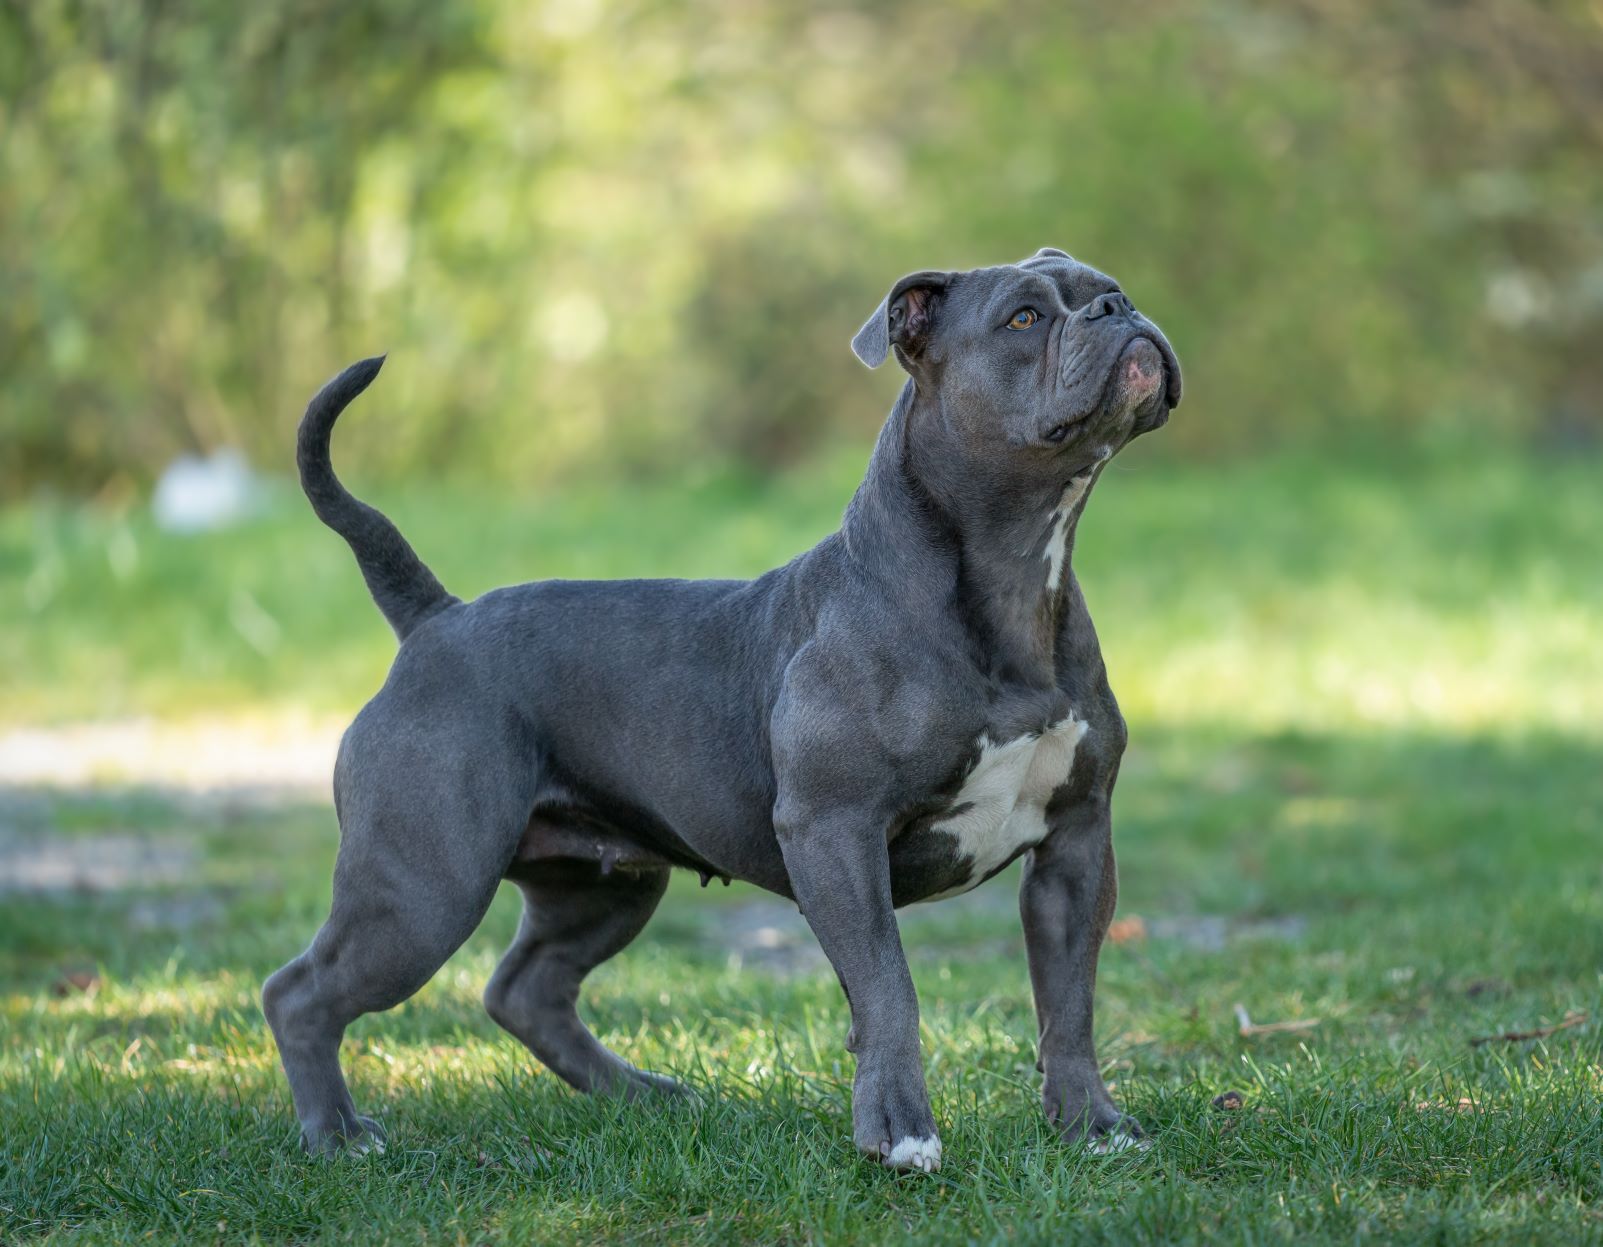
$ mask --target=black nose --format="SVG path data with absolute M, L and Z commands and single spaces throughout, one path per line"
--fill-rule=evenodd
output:
M 1134 311 L 1133 306 L 1122 292 L 1116 291 L 1102 294 L 1091 300 L 1084 310 L 1085 320 L 1093 320 L 1108 316 L 1124 315 Z

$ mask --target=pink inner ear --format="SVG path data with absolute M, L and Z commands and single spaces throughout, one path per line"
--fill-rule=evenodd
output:
M 928 306 L 932 291 L 924 287 L 912 287 L 905 294 L 907 318 L 904 328 L 906 332 L 913 334 L 920 333 L 928 324 Z

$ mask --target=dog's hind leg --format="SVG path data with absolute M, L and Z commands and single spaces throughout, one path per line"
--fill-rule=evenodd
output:
M 306 1147 L 313 1152 L 333 1151 L 346 1144 L 363 1150 L 383 1137 L 375 1122 L 358 1115 L 339 1065 L 339 1047 L 346 1027 L 360 1015 L 392 1008 L 418 991 L 480 923 L 503 874 L 522 821 L 513 802 L 497 811 L 460 793 L 429 792 L 423 778 L 452 771 L 409 756 L 411 772 L 365 764 L 358 783 L 348 774 L 337 782 L 342 830 L 329 917 L 305 952 L 272 975 L 263 986 L 262 1003 L 288 1078 Z
M 650 1091 L 679 1092 L 685 1089 L 672 1079 L 636 1069 L 600 1044 L 576 1013 L 581 982 L 591 970 L 623 949 L 644 928 L 668 885 L 668 869 L 620 870 L 604 875 L 594 863 L 548 859 L 513 876 L 525 895 L 525 910 L 519 931 L 484 990 L 484 1004 L 492 1019 L 517 1038 L 546 1066 L 578 1090 L 633 1096 Z

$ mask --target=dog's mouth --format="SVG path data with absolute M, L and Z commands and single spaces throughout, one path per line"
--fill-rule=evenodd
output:
M 1125 345 L 1109 370 L 1097 402 L 1087 410 L 1060 422 L 1046 431 L 1043 438 L 1048 444 L 1056 446 L 1069 444 L 1088 429 L 1101 416 L 1139 407 L 1165 388 L 1166 368 L 1163 352 L 1151 338 L 1138 334 Z
M 1064 445 L 1086 428 L 1095 412 L 1088 412 L 1082 415 L 1060 423 L 1049 429 L 1044 435 L 1044 440 L 1051 445 Z

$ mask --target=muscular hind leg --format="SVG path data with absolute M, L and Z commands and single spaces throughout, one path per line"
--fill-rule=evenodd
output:
M 675 1080 L 634 1068 L 600 1044 L 579 1017 L 576 1009 L 581 982 L 592 969 L 624 948 L 646 924 L 668 886 L 667 869 L 601 874 L 594 864 L 548 860 L 516 879 L 526 898 L 521 928 L 485 989 L 484 1004 L 493 1019 L 522 1042 L 546 1066 L 580 1091 L 632 1095 L 650 1091 L 683 1091 Z
M 262 1003 L 289 1081 L 304 1145 L 313 1152 L 334 1151 L 346 1143 L 362 1150 L 383 1138 L 375 1122 L 358 1114 L 339 1066 L 339 1047 L 347 1025 L 361 1015 L 392 1008 L 418 991 L 479 924 L 492 898 L 517 835 L 518 819 L 508 818 L 503 836 L 481 820 L 486 811 L 462 803 L 440 804 L 391 788 L 373 798 L 347 787 L 342 804 L 342 842 L 336 867 L 330 916 L 305 952 L 274 973 L 263 986 Z M 483 835 L 463 835 L 462 827 L 485 826 Z M 505 854 L 494 846 L 505 840 Z

